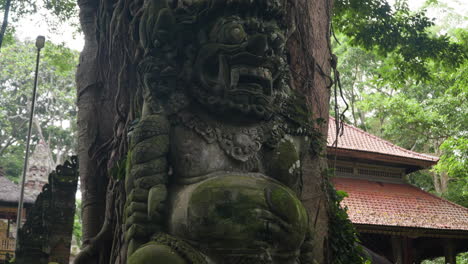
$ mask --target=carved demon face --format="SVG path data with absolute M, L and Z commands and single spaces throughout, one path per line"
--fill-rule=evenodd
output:
M 275 95 L 280 90 L 285 73 L 284 42 L 284 34 L 275 22 L 253 17 L 224 16 L 217 19 L 210 25 L 201 29 L 198 38 L 199 43 L 198 52 L 195 58 L 193 76 L 196 85 L 190 85 L 191 93 L 201 104 L 208 107 L 212 110 L 263 118 L 268 118 L 271 114 L 271 106 Z
M 279 26 L 282 8 L 279 0 L 195 0 L 177 1 L 178 5 L 173 9 L 164 4 L 156 5 L 160 0 L 156 0 L 144 12 L 139 30 L 140 40 L 145 56 L 138 66 L 147 96 L 147 100 L 151 97 L 164 101 L 166 95 L 181 91 L 188 93 L 201 105 L 213 113 L 227 113 L 233 117 L 267 119 L 271 116 L 275 97 L 281 92 L 286 90 L 285 80 L 289 74 L 284 50 L 285 40 L 284 28 Z

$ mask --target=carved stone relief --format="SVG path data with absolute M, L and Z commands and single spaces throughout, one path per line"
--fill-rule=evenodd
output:
M 311 131 L 307 125 L 308 111 L 296 111 L 307 108 L 288 85 L 289 75 L 285 45 L 288 30 L 282 20 L 284 9 L 280 0 L 184 0 L 174 6 L 162 0 L 149 1 L 140 25 L 139 34 L 145 55 L 138 68 L 144 100 L 141 116 L 129 133 L 129 152 L 127 156 L 125 224 L 129 264 L 141 264 L 156 259 L 161 263 L 298 263 L 312 260 L 311 249 L 312 237 L 307 213 L 300 200 L 302 177 L 302 160 L 307 157 Z

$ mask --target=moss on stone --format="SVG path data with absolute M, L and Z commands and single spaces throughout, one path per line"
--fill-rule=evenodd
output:
M 151 220 L 154 220 L 161 221 L 161 219 L 157 219 L 159 215 L 158 212 L 162 211 L 164 208 L 164 203 L 166 199 L 167 195 L 167 190 L 166 185 L 161 184 L 155 186 L 150 189 L 148 197 L 148 215 Z
M 136 250 L 130 257 L 127 262 L 127 264 L 153 264 L 157 263 L 166 264 L 189 264 L 173 250 L 170 247 L 156 243 L 149 243 Z
M 126 191 L 128 191 L 132 189 L 134 185 L 134 176 L 133 178 L 131 174 L 132 164 L 132 152 L 130 149 L 127 153 L 126 163 L 125 168 L 125 187 Z
M 291 140 L 283 140 L 279 142 L 277 149 L 275 149 L 268 155 L 270 160 L 269 159 L 268 163 L 270 167 L 269 172 L 270 175 L 281 182 L 290 187 L 295 185 L 297 181 L 297 177 L 292 177 L 295 171 L 293 166 L 299 161 L 299 154 L 296 148 Z
M 155 159 L 145 163 L 140 164 L 136 164 L 132 163 L 131 172 L 132 176 L 134 179 L 138 179 L 146 176 L 150 176 L 159 173 L 167 173 L 168 167 L 167 162 L 167 158 L 165 157 L 160 157 L 162 158 Z
M 164 156 L 168 153 L 169 149 L 169 136 L 165 135 L 157 136 L 145 140 L 139 143 L 133 148 L 132 155 L 132 161 L 137 164 L 140 163 L 144 163 Z
M 307 216 L 305 209 L 299 200 L 289 188 L 265 177 L 258 177 L 232 173 L 208 180 L 197 187 L 191 196 L 188 208 L 188 223 L 190 230 L 190 235 L 213 248 L 257 248 L 261 243 L 281 244 L 281 247 L 293 250 L 297 250 L 304 238 L 306 232 Z M 288 244 L 280 241 L 283 236 L 288 236 Z M 274 190 L 271 197 L 267 197 L 266 190 Z

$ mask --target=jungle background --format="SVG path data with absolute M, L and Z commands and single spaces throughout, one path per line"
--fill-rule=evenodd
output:
M 341 115 L 346 122 L 403 147 L 414 151 L 440 156 L 440 161 L 434 168 L 409 175 L 407 181 L 422 189 L 464 206 L 468 207 L 468 29 L 467 4 L 457 0 L 447 1 L 428 0 L 419 9 L 411 9 L 406 1 L 389 2 L 382 0 L 370 0 L 352 1 L 334 1 L 333 33 L 332 46 L 338 62 L 334 77 L 336 86 L 332 87 L 331 115 Z M 0 35 L 0 165 L 11 180 L 18 182 L 21 174 L 27 129 L 27 120 L 34 77 L 35 49 L 33 42 L 19 36 L 24 19 L 33 16 L 39 16 L 41 21 L 47 24 L 51 35 L 58 33 L 64 24 L 79 33 L 77 21 L 78 10 L 74 1 L 62 0 L 54 1 L 0 0 L 0 15 L 3 19 Z M 60 42 L 48 41 L 42 53 L 36 114 L 33 133 L 33 147 L 41 139 L 49 143 L 50 150 L 57 164 L 76 150 L 76 91 L 74 78 L 79 52 Z M 77 210 L 74 233 L 77 241 L 81 245 L 81 223 L 80 210 Z M 458 263 L 468 263 L 468 253 L 458 255 Z M 425 264 L 444 262 L 439 259 L 426 261 Z

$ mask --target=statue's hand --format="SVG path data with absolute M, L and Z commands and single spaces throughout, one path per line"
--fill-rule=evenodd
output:
M 148 195 L 148 190 L 136 187 L 130 191 L 130 193 L 127 197 L 127 205 L 125 208 L 125 215 L 126 219 L 125 224 L 125 229 L 127 230 L 126 237 L 128 241 L 132 238 L 143 238 L 148 237 L 149 234 L 146 231 L 146 226 L 149 222 L 149 218 L 147 213 L 148 209 L 147 199 Z
M 166 190 L 167 176 L 167 155 L 169 147 L 169 124 L 164 115 L 149 115 L 143 117 L 135 127 L 130 136 L 130 140 L 129 153 L 127 157 L 126 188 L 127 194 L 124 214 L 125 238 L 128 243 L 128 257 L 140 246 L 149 241 L 151 236 L 162 229 L 163 222 L 161 213 L 164 209 L 167 194 Z
M 285 191 L 285 189 L 275 187 L 265 188 L 265 199 L 268 205 L 268 211 L 262 213 L 264 219 L 268 221 L 268 230 L 276 241 L 282 241 L 282 245 L 286 248 L 288 247 L 288 240 L 295 241 L 303 241 L 305 232 L 307 229 L 307 213 L 304 207 L 300 204 L 291 191 Z
M 269 243 L 285 237 L 292 231 L 292 225 L 286 222 L 284 219 L 268 210 L 262 209 L 254 209 L 257 218 L 263 220 L 263 226 L 260 226 L 259 234 L 258 238 L 262 241 Z
M 129 245 L 129 253 L 133 252 L 140 245 L 148 241 L 152 235 L 160 231 L 162 226 L 163 218 L 161 213 L 164 209 L 166 196 L 167 194 L 165 182 L 166 174 L 156 174 L 149 176 L 137 177 L 134 187 L 127 197 L 127 202 L 124 213 L 125 217 L 125 238 Z M 139 174 L 135 172 L 133 176 L 137 175 Z M 154 161 L 153 161 L 153 163 L 159 163 Z

